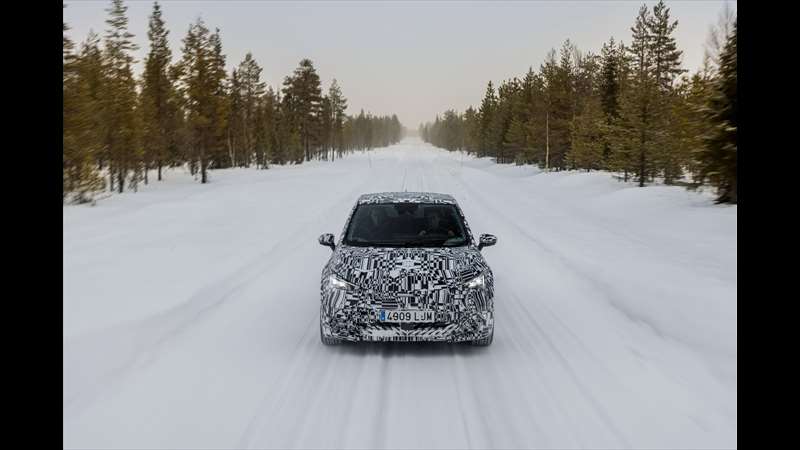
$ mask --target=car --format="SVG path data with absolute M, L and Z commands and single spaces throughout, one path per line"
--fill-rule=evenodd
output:
M 332 253 L 321 274 L 320 337 L 323 344 L 366 341 L 424 341 L 458 343 L 486 346 L 492 344 L 494 328 L 494 276 L 480 250 L 496 244 L 497 236 L 483 233 L 476 242 L 461 209 L 452 195 L 426 192 L 381 192 L 361 195 L 352 209 L 336 244 L 333 233 L 322 234 L 318 240 L 320 244 L 331 248 Z

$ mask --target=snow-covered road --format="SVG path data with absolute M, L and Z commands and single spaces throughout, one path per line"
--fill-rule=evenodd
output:
M 69 448 L 584 448 L 726 448 L 737 446 L 737 260 L 736 207 L 711 205 L 711 197 L 674 187 L 636 187 L 619 183 L 602 173 L 541 173 L 533 167 L 503 166 L 407 140 L 397 146 L 329 161 L 266 170 L 236 169 L 212 172 L 210 185 L 199 185 L 183 172 L 170 172 L 165 182 L 101 201 L 96 207 L 68 206 L 63 211 L 64 315 L 64 447 Z M 339 233 L 358 194 L 394 190 L 447 192 L 457 197 L 474 233 L 496 233 L 499 244 L 483 251 L 495 274 L 496 331 L 493 345 L 486 348 L 438 344 L 385 344 L 322 346 L 318 337 L 319 275 L 331 251 L 316 242 L 322 232 Z

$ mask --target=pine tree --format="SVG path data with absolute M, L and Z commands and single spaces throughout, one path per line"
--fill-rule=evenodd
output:
M 78 56 L 73 53 L 74 46 L 65 33 L 64 37 L 63 120 L 63 200 L 72 193 L 72 200 L 78 203 L 90 201 L 94 192 L 103 189 L 103 181 L 96 168 L 96 160 L 101 144 L 102 119 L 99 108 L 99 91 L 102 75 L 102 61 L 97 36 L 91 31 Z M 64 32 L 69 29 L 64 23 Z
M 480 143 L 480 134 L 479 113 L 471 106 L 467 108 L 464 114 L 464 130 L 465 150 L 469 153 L 475 153 L 478 151 Z M 423 140 L 427 140 L 423 133 L 419 133 L 423 136 Z
M 226 58 L 222 51 L 222 43 L 219 29 L 217 28 L 214 33 L 210 35 L 208 42 L 210 49 L 210 90 L 211 94 L 210 117 L 211 132 L 210 137 L 210 167 L 220 167 L 224 165 L 227 158 L 226 150 L 227 118 L 229 114 L 229 95 L 226 88 L 227 73 L 225 68 Z
M 239 166 L 243 167 L 247 165 L 247 157 L 244 150 L 245 146 L 244 141 L 245 130 L 244 119 L 245 115 L 242 94 L 243 89 L 236 69 L 233 69 L 229 81 L 229 90 L 230 94 L 229 103 L 229 111 L 227 134 L 227 144 L 229 157 L 231 166 Z
M 312 62 L 308 59 L 302 59 L 291 77 L 287 77 L 284 83 L 284 96 L 291 99 L 290 103 L 293 117 L 298 130 L 306 162 L 311 159 L 311 152 L 316 142 L 315 132 L 318 128 L 318 123 L 320 115 L 321 97 L 320 81 Z M 300 155 L 296 162 L 302 162 L 304 155 Z
M 545 83 L 545 78 L 541 72 L 535 73 L 530 68 L 523 85 L 523 106 L 527 112 L 521 122 L 525 127 L 527 135 L 527 146 L 522 157 L 526 163 L 534 163 L 544 167 L 547 163 L 548 155 L 549 121 L 549 106 Z
M 330 99 L 326 96 L 322 96 L 320 104 L 320 114 L 318 122 L 318 128 L 317 135 L 320 146 L 317 157 L 319 159 L 328 160 L 331 147 L 331 134 L 333 126 L 333 114 Z
M 622 42 L 620 42 L 616 49 L 617 59 L 617 64 L 619 71 L 619 98 L 626 93 L 632 77 L 632 70 L 631 65 L 632 59 L 630 49 Z
M 652 69 L 656 84 L 662 92 L 670 92 L 674 79 L 685 71 L 681 67 L 681 59 L 682 51 L 678 50 L 673 34 L 678 24 L 677 19 L 670 24 L 669 9 L 664 5 L 663 0 L 660 0 L 658 4 L 653 7 L 653 12 L 646 24 L 649 39 L 648 48 L 652 62 Z
M 640 9 L 634 25 L 631 29 L 633 33 L 631 46 L 627 48 L 630 55 L 632 77 L 621 99 L 620 118 L 614 130 L 615 137 L 611 140 L 616 143 L 614 168 L 625 172 L 634 171 L 638 178 L 639 186 L 644 186 L 647 178 L 652 170 L 652 157 L 656 149 L 653 126 L 656 114 L 655 101 L 656 83 L 653 77 L 653 61 L 651 53 L 651 37 L 648 26 L 651 20 L 648 8 L 644 4 Z
M 97 164 L 98 171 L 103 168 L 108 158 L 107 154 L 104 150 L 106 131 L 106 115 L 104 111 L 105 100 L 103 96 L 105 93 L 107 80 L 105 78 L 107 74 L 104 67 L 104 58 L 100 38 L 94 31 L 90 30 L 86 39 L 81 46 L 81 53 L 75 65 L 76 75 L 81 79 L 81 85 L 85 90 L 85 103 L 83 112 L 89 116 L 87 138 L 89 142 L 88 147 L 92 149 L 93 157 Z
M 174 115 L 177 111 L 175 105 L 171 104 L 174 98 L 172 81 L 168 73 L 171 62 L 171 51 L 168 44 L 168 32 L 163 21 L 160 5 L 154 1 L 153 11 L 150 17 L 148 35 L 150 42 L 150 50 L 145 60 L 141 97 L 141 107 L 143 127 L 143 146 L 145 150 L 145 182 L 147 182 L 147 171 L 153 163 L 157 171 L 157 180 L 162 181 L 162 169 L 165 163 L 169 158 L 169 148 L 176 132 Z
M 519 92 L 519 82 L 516 78 L 502 82 L 498 89 L 498 99 L 489 131 L 490 146 L 498 163 L 507 163 L 511 161 L 513 156 L 512 150 L 507 139 L 507 134 L 512 121 L 514 117 L 514 104 Z
M 576 78 L 573 54 L 576 50 L 568 39 L 562 46 L 560 53 L 560 60 L 556 61 L 554 49 L 550 51 L 540 71 L 544 80 L 545 123 L 545 168 L 565 169 L 565 157 L 571 145 L 571 137 L 570 124 L 577 111 L 575 88 L 576 84 Z
M 328 92 L 332 117 L 332 132 L 331 130 L 333 152 L 338 152 L 341 157 L 343 143 L 343 128 L 345 116 L 345 112 L 347 108 L 347 99 L 344 97 L 336 79 L 334 78 L 331 83 Z
M 605 115 L 613 118 L 618 117 L 620 85 L 620 78 L 619 58 L 617 54 L 617 49 L 613 37 L 608 42 L 603 44 L 601 54 L 602 64 L 600 86 L 601 106 Z
M 293 96 L 290 90 L 287 90 L 280 98 L 279 114 L 278 118 L 279 124 L 278 128 L 279 144 L 276 157 L 279 164 L 285 164 L 292 161 L 297 161 L 299 152 L 301 151 L 300 147 L 295 145 L 294 135 L 297 128 L 294 108 L 293 103 L 294 103 Z M 291 83 L 288 76 L 284 80 L 284 88 Z M 301 142 L 298 137 L 297 142 Z
M 554 100 L 557 95 L 556 91 L 557 89 L 557 63 L 555 57 L 555 50 L 551 49 L 548 53 L 544 63 L 540 66 L 540 72 L 543 82 L 542 96 L 543 98 L 543 105 L 544 127 L 541 126 L 544 145 L 544 154 L 543 163 L 545 170 L 549 170 L 550 166 L 550 143 L 551 139 L 550 126 L 550 120 L 553 110 Z
M 514 160 L 518 165 L 526 162 L 526 157 L 529 147 L 529 136 L 527 124 L 522 120 L 524 119 L 516 117 L 511 120 L 507 133 L 506 142 L 506 147 L 508 148 L 510 155 L 513 155 Z
M 581 114 L 585 105 L 594 100 L 595 96 L 599 95 L 600 78 L 600 57 L 591 52 L 582 53 L 575 48 L 576 69 L 574 87 L 575 102 L 574 100 L 574 115 Z
M 276 161 L 275 155 L 278 150 L 278 123 L 280 110 L 279 109 L 279 99 L 271 87 L 268 87 L 262 99 L 263 120 L 261 127 L 263 129 L 265 148 L 265 167 L 270 162 Z
M 256 100 L 254 121 L 255 133 L 255 144 L 256 164 L 259 169 L 268 169 L 270 144 L 268 140 L 272 137 L 269 132 L 269 125 L 266 121 L 267 113 L 265 106 L 265 101 L 263 94 Z
M 224 138 L 224 128 L 225 122 L 222 118 L 223 111 L 221 107 L 225 92 L 221 85 L 224 78 L 224 61 L 220 61 L 220 45 L 218 37 L 214 40 L 201 18 L 189 26 L 187 36 L 183 39 L 182 82 L 185 87 L 188 132 L 190 149 L 188 153 L 191 170 L 199 170 L 201 177 L 201 183 L 206 183 L 208 179 L 207 170 L 219 151 L 224 148 L 221 144 Z
M 178 167 L 183 165 L 191 159 L 190 154 L 190 129 L 187 121 L 186 114 L 188 103 L 188 99 L 185 86 L 183 82 L 183 61 L 179 60 L 168 68 L 168 75 L 170 84 L 172 87 L 168 104 L 170 108 L 168 116 L 171 120 L 169 127 L 173 132 L 169 137 L 166 160 L 170 168 Z
M 528 71 L 522 81 L 516 81 L 514 94 L 510 98 L 511 118 L 505 138 L 505 147 L 508 152 L 509 162 L 512 157 L 517 164 L 533 161 L 533 133 L 535 129 L 532 125 L 538 107 L 537 97 L 540 93 L 537 85 L 538 77 L 530 66 Z
M 653 156 L 654 170 L 651 176 L 657 173 L 663 174 L 665 184 L 671 184 L 682 175 L 683 165 L 687 162 L 681 155 L 684 150 L 681 146 L 680 128 L 677 114 L 681 107 L 682 99 L 675 91 L 673 85 L 675 78 L 685 71 L 681 67 L 681 52 L 678 48 L 673 34 L 678 24 L 677 20 L 670 23 L 669 10 L 661 0 L 653 9 L 653 13 L 647 24 L 649 36 L 649 51 L 652 62 L 652 76 L 656 87 L 652 94 L 653 137 L 657 142 L 657 150 Z
M 261 70 L 249 51 L 240 65 L 237 72 L 239 79 L 238 87 L 239 91 L 238 96 L 241 102 L 240 108 L 241 132 L 240 141 L 243 146 L 242 150 L 247 156 L 247 162 L 254 158 L 259 165 L 263 160 L 263 151 L 257 152 L 256 141 L 260 126 L 258 114 L 259 103 L 266 90 L 266 84 L 260 80 Z
M 707 181 L 717 189 L 717 202 L 737 204 L 738 200 L 737 177 L 737 130 L 738 126 L 737 107 L 737 21 L 734 21 L 733 27 L 721 54 L 718 78 L 715 80 L 706 112 L 706 116 L 712 127 L 711 133 L 706 139 L 705 146 L 698 155 L 699 163 L 699 182 Z
M 604 43 L 601 53 L 602 65 L 599 89 L 600 89 L 601 108 L 605 119 L 605 125 L 604 129 L 609 129 L 613 122 L 619 118 L 619 102 L 621 87 L 621 72 L 619 50 L 612 37 L 607 43 Z M 604 134 L 603 155 L 603 166 L 608 167 L 611 156 L 611 146 Z
M 682 141 L 681 146 L 684 150 L 686 159 L 685 165 L 694 178 L 699 178 L 700 169 L 697 156 L 702 152 L 705 142 L 705 137 L 710 135 L 712 127 L 706 115 L 705 109 L 710 97 L 713 80 L 709 72 L 701 70 L 690 78 L 682 90 L 684 99 L 681 109 L 677 112 L 681 128 L 680 132 Z
M 490 146 L 490 125 L 493 121 L 494 112 L 497 100 L 495 94 L 495 92 L 491 81 L 489 80 L 483 100 L 478 113 L 480 126 L 478 134 L 479 140 L 478 156 L 481 157 L 489 154 Z
M 685 169 L 692 173 L 696 173 L 696 167 L 693 156 L 702 145 L 702 136 L 707 134 L 708 125 L 700 110 L 703 102 L 707 99 L 706 83 L 701 75 L 698 73 L 690 78 L 684 77 L 676 84 L 670 97 L 669 109 L 666 116 L 665 127 L 669 140 L 662 155 L 661 165 L 664 171 L 664 184 L 674 184 L 683 176 Z
M 133 35 L 127 31 L 128 20 L 125 14 L 127 9 L 121 0 L 113 0 L 111 6 L 106 10 L 110 16 L 106 21 L 108 27 L 105 38 L 104 66 L 106 71 L 103 96 L 104 102 L 102 108 L 105 114 L 104 120 L 106 133 L 105 142 L 109 165 L 110 188 L 116 180 L 118 192 L 123 192 L 126 179 L 131 171 L 136 171 L 139 163 L 141 147 L 137 141 L 137 115 L 136 108 L 137 100 L 136 85 L 132 71 L 133 58 L 130 53 L 138 48 L 132 41 Z
M 446 149 L 451 151 L 460 149 L 463 144 L 461 136 L 461 119 L 458 113 L 453 110 L 446 110 L 443 116 L 442 123 L 442 131 L 438 145 Z
M 518 104 L 517 117 L 521 122 L 526 123 L 530 122 L 533 117 L 538 93 L 536 89 L 537 85 L 537 76 L 532 67 L 529 67 L 529 69 L 522 81 L 520 87 L 520 94 L 518 100 Z
M 572 133 L 571 137 L 572 145 L 567 156 L 569 163 L 573 168 L 590 170 L 602 168 L 603 162 L 603 154 L 606 143 L 603 131 L 605 118 L 599 99 L 592 98 L 586 104 L 583 112 L 572 121 Z

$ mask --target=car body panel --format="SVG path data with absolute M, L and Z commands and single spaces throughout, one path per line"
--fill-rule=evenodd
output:
M 453 198 L 444 194 L 422 193 L 379 193 L 362 195 L 351 211 L 337 245 L 322 272 L 321 283 L 321 330 L 324 335 L 342 340 L 357 341 L 471 341 L 489 337 L 493 329 L 493 301 L 494 281 L 492 272 L 477 247 L 462 212 Z M 455 205 L 464 223 L 470 244 L 459 247 L 421 247 L 417 248 L 348 246 L 342 244 L 347 227 L 357 206 L 364 203 L 399 203 L 403 202 L 446 203 Z M 434 311 L 435 323 L 398 324 L 381 322 L 378 317 L 379 311 L 393 309 Z M 328 281 L 331 274 L 351 284 L 349 289 L 334 288 Z M 469 288 L 466 283 L 482 274 L 484 278 L 483 287 Z

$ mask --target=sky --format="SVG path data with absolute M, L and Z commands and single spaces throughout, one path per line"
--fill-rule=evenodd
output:
M 630 43 L 630 30 L 641 4 L 654 5 L 654 1 L 432 1 L 282 1 L 250 0 L 218 1 L 161 0 L 162 14 L 170 33 L 169 38 L 174 60 L 180 57 L 181 42 L 191 22 L 201 17 L 210 29 L 219 28 L 229 71 L 243 60 L 249 51 L 262 69 L 262 80 L 276 89 L 304 57 L 312 60 L 326 90 L 335 77 L 348 101 L 348 114 L 357 114 L 361 109 L 376 115 L 396 114 L 405 126 L 412 129 L 450 108 L 460 111 L 479 104 L 489 79 L 495 83 L 515 77 L 522 77 L 529 67 L 538 68 L 551 48 L 558 49 L 567 38 L 582 51 L 599 53 L 602 44 L 611 37 Z M 683 54 L 683 67 L 693 72 L 702 65 L 704 48 L 710 27 L 716 23 L 725 3 L 736 12 L 736 1 L 664 1 L 678 25 L 674 35 Z M 90 29 L 101 35 L 106 28 L 108 0 L 65 0 L 64 19 L 70 28 L 68 35 L 76 42 L 83 42 Z M 148 49 L 147 26 L 153 1 L 125 1 L 128 7 L 129 27 L 139 48 L 134 55 L 138 60 L 136 71 L 140 73 Z

